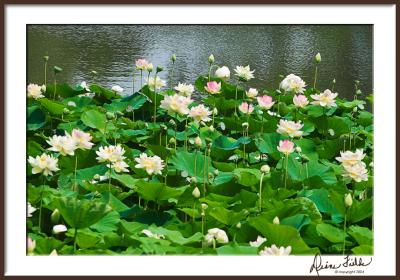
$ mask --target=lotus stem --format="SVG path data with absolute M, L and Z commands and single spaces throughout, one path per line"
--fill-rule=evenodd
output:
M 133 109 L 132 112 L 132 122 L 135 122 L 135 113 Z
M 213 248 L 215 251 L 216 247 L 216 241 L 213 237 Z
M 141 84 L 140 92 L 142 90 L 143 86 L 143 70 L 140 70 Z
M 261 116 L 262 120 L 261 133 L 262 134 L 263 134 L 264 120 L 263 114 L 264 116 L 264 112 L 263 110 Z
M 40 200 L 39 215 L 39 232 L 41 232 L 41 227 L 42 213 L 43 197 L 44 187 L 45 179 L 44 175 L 42 175 L 43 179 L 42 180 L 41 192 L 40 196 Z
M 155 74 L 154 87 L 154 124 L 156 124 L 156 113 L 157 105 L 156 107 L 157 100 L 156 85 L 157 73 Z
M 261 174 L 259 189 L 259 210 L 260 214 L 262 210 L 262 186 L 263 178 L 265 173 L 263 171 Z
M 175 127 L 174 135 L 175 141 L 174 140 L 175 145 L 175 153 L 177 150 L 177 131 L 178 127 L 176 122 Z M 175 113 L 175 118 L 178 123 L 178 115 L 179 114 Z
M 316 88 L 316 84 L 317 76 L 318 66 L 316 65 L 315 69 L 315 73 L 313 86 L 314 90 Z
M 212 63 L 210 63 L 208 77 L 208 81 L 212 80 L 211 79 L 211 73 Z
M 214 128 L 215 118 L 215 111 L 216 107 L 215 100 L 214 98 L 214 107 L 213 105 L 214 109 L 212 115 L 212 125 Z
M 185 151 L 187 151 L 187 129 L 186 131 L 187 127 L 188 120 L 186 117 L 185 124 L 185 129 L 184 127 L 185 134 L 185 138 L 184 143 Z
M 135 91 L 135 71 L 133 71 L 133 73 L 132 78 L 133 76 L 132 83 L 132 92 L 134 95 Z
M 284 187 L 286 190 L 287 185 L 287 181 L 288 169 L 288 154 L 286 154 L 285 159 L 286 160 L 285 163 L 285 176 Z
M 56 97 L 57 82 L 55 77 L 54 82 L 54 93 L 53 98 L 55 101 Z
M 237 99 L 238 89 L 239 79 L 236 84 L 235 97 L 235 116 L 237 116 Z
M 344 222 L 343 229 L 344 233 L 343 244 L 343 249 L 342 253 L 343 255 L 345 254 L 346 244 L 345 245 L 346 237 L 346 231 L 347 215 L 347 209 L 346 207 L 344 218 Z
M 44 85 L 47 86 L 47 60 L 45 60 L 44 67 Z
M 77 234 L 78 229 L 76 228 L 75 227 L 74 236 L 74 254 L 76 251 L 76 244 L 77 246 L 76 242 Z
M 204 153 L 204 158 L 203 175 L 203 197 L 205 197 L 206 191 L 206 170 L 207 154 L 207 148 L 205 148 Z
M 79 155 L 75 154 L 75 161 L 74 176 L 74 180 L 73 191 L 76 191 L 77 189 L 77 170 L 78 156 Z
M 110 196 L 110 201 L 111 199 L 111 179 L 112 169 L 112 165 L 110 161 L 109 163 L 109 180 L 108 184 Z
M 172 65 L 170 79 L 170 89 L 173 90 L 173 79 L 174 67 L 175 63 L 176 62 L 172 61 Z

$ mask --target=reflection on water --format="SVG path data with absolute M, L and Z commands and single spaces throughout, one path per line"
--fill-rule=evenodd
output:
M 317 87 L 323 89 L 331 87 L 334 77 L 337 83 L 334 89 L 342 96 L 351 97 L 354 91 L 354 80 L 360 80 L 363 92 L 372 93 L 372 25 L 29 25 L 28 30 L 28 82 L 43 83 L 43 64 L 42 57 L 46 54 L 50 56 L 49 67 L 56 65 L 65 69 L 59 78 L 61 82 L 76 84 L 84 80 L 91 83 L 91 70 L 98 71 L 98 81 L 105 86 L 120 85 L 128 91 L 132 91 L 133 62 L 139 58 L 146 58 L 155 65 L 170 69 L 171 65 L 170 57 L 175 52 L 177 56 L 174 78 L 175 82 L 179 81 L 193 83 L 199 74 L 207 72 L 209 54 L 213 53 L 218 64 L 227 66 L 232 70 L 237 65 L 250 65 L 251 69 L 255 69 L 255 78 L 249 82 L 247 86 L 270 89 L 277 88 L 282 75 L 293 73 L 302 77 L 308 84 L 312 84 L 314 72 L 314 56 L 318 51 L 323 57 L 318 70 L 319 75 Z M 160 75 L 167 80 L 168 74 L 165 70 Z M 140 82 L 137 76 L 136 85 Z

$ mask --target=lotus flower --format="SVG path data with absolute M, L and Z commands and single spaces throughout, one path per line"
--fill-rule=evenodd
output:
M 280 83 L 280 88 L 284 89 L 285 91 L 297 93 L 303 93 L 305 89 L 306 84 L 305 83 L 301 78 L 293 74 L 289 74 L 291 75 L 286 76 L 284 80 Z
M 208 81 L 205 87 L 205 89 L 208 93 L 213 94 L 219 94 L 221 91 L 221 83 L 218 83 L 214 81 L 210 81 L 209 83 Z

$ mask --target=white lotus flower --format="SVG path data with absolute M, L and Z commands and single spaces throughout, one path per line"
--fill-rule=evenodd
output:
M 161 234 L 156 234 L 151 232 L 150 230 L 145 229 L 140 232 L 142 233 L 149 237 L 157 239 L 165 239 L 165 236 Z
M 194 90 L 194 86 L 190 84 L 183 83 L 179 83 L 174 89 L 181 95 L 186 97 L 190 97 L 193 94 Z
M 112 86 L 111 90 L 115 92 L 116 93 L 120 94 L 122 93 L 124 89 L 118 85 L 113 85 L 115 86 Z
M 151 77 L 147 79 L 146 80 L 148 85 L 151 90 L 154 90 L 154 87 L 157 90 L 161 89 L 162 87 L 166 86 L 166 82 L 158 77 L 159 76 L 155 77 L 157 78 Z
M 336 157 L 336 160 L 342 163 L 343 166 L 351 166 L 357 164 L 363 160 L 366 155 L 367 154 L 364 154 L 362 149 L 356 149 L 356 152 L 349 151 L 341 152 L 340 151 L 341 156 L 340 157 Z
M 62 224 L 58 224 L 58 225 L 53 226 L 53 232 L 54 234 L 58 234 L 64 232 L 66 232 L 68 230 L 66 226 Z
M 304 132 L 300 130 L 304 125 L 299 122 L 289 121 L 281 119 L 278 125 L 278 127 L 277 132 L 283 135 L 285 135 L 293 138 L 294 137 L 301 137 L 303 133 Z
M 293 100 L 294 105 L 299 108 L 304 108 L 307 104 L 308 106 L 309 102 L 306 96 L 304 95 L 294 95 Z
M 226 80 L 230 78 L 230 71 L 228 67 L 227 66 L 223 66 L 219 68 L 215 71 L 215 73 L 216 77 L 220 78 L 224 80 Z
M 89 92 L 90 90 L 89 86 L 88 85 L 85 81 L 82 81 L 80 85 L 82 88 Z
M 91 142 L 90 141 L 92 140 L 92 136 L 88 133 L 86 133 L 78 129 L 73 129 L 71 135 L 72 139 L 74 140 L 77 147 L 77 148 L 82 149 L 91 149 L 91 148 L 94 144 Z
M 34 207 L 28 202 L 27 205 L 27 217 L 32 217 L 32 215 L 37 209 Z
M 166 95 L 160 104 L 160 108 L 162 108 L 166 110 L 170 113 L 177 113 L 181 115 L 184 115 L 189 113 L 189 111 L 188 107 L 193 101 L 190 97 L 186 97 L 176 94 L 172 95 Z
M 266 247 L 258 253 L 263 256 L 289 256 L 291 252 L 292 249 L 291 246 L 286 247 L 288 248 L 282 247 L 278 248 L 274 243 L 271 247 Z
M 65 136 L 63 136 L 55 135 L 47 140 L 46 141 L 51 147 L 47 149 L 51 151 L 58 152 L 63 156 L 70 155 L 74 155 L 74 151 L 78 148 L 75 141 L 67 132 Z
M 146 170 L 147 174 L 151 175 L 153 174 L 157 175 L 158 174 L 162 174 L 162 172 L 161 172 L 164 167 L 163 161 L 160 157 L 156 156 L 147 156 L 147 154 L 143 153 L 137 158 L 135 158 L 135 160 L 138 164 L 134 167 L 137 168 L 141 168 Z
M 199 122 L 204 121 L 202 122 L 207 122 L 211 120 L 211 118 L 209 117 L 212 113 L 209 109 L 202 104 L 200 104 L 200 105 L 192 107 L 190 110 L 188 115 L 192 118 L 194 119 L 194 121 L 198 123 Z
M 311 96 L 315 101 L 312 102 L 312 104 L 317 105 L 329 108 L 338 106 L 337 105 L 335 99 L 338 95 L 338 93 L 333 93 L 328 89 L 326 89 L 323 93 L 311 95 Z
M 344 171 L 343 176 L 352 178 L 354 181 L 359 182 L 364 181 L 368 181 L 368 171 L 366 168 L 366 164 L 363 162 L 359 162 L 353 165 L 343 165 L 344 169 Z
M 264 243 L 266 240 L 267 242 L 267 239 L 261 236 L 258 236 L 256 240 L 257 241 L 250 241 L 249 243 L 251 247 L 258 247 Z
M 293 74 L 290 74 L 284 78 L 285 79 L 281 81 L 280 86 L 283 90 L 290 92 L 299 93 L 303 93 L 305 89 L 306 84 L 305 83 L 301 78 Z
M 294 152 L 294 143 L 288 140 L 279 141 L 279 146 L 277 147 L 278 151 L 279 151 L 285 154 L 285 155 L 289 155 L 289 154 Z
M 118 173 L 123 172 L 129 172 L 129 170 L 127 169 L 129 166 L 126 162 L 122 161 L 116 161 L 111 164 L 111 168 L 116 172 Z M 110 167 L 110 164 L 107 166 Z
M 34 158 L 30 156 L 28 160 L 32 167 L 32 174 L 35 174 L 42 173 L 46 176 L 50 175 L 50 176 L 54 174 L 51 172 L 55 172 L 59 170 L 58 165 L 58 159 L 53 157 L 54 156 L 50 155 L 43 154 L 40 156 L 36 156 L 38 157 Z
M 213 240 L 214 240 L 218 243 L 224 244 L 222 243 L 228 243 L 229 241 L 228 237 L 225 231 L 218 228 L 211 228 L 213 229 L 209 229 L 207 235 L 205 236 L 205 240 L 209 245 L 213 244 Z
M 239 77 L 239 78 L 243 80 L 248 81 L 254 77 L 253 72 L 254 74 L 254 70 L 252 71 L 251 72 L 250 67 L 249 65 L 245 67 L 241 66 L 237 66 L 234 70 L 236 74 L 235 75 Z
M 115 146 L 112 145 L 104 147 L 102 145 L 97 152 L 96 150 L 96 154 L 99 156 L 96 159 L 100 162 L 109 162 L 114 163 L 120 161 L 122 161 L 126 158 L 122 155 L 126 152 L 125 151 L 120 145 Z
M 42 87 L 36 84 L 29 84 L 27 87 L 27 96 L 31 98 L 37 99 L 45 97 L 42 93 Z
M 246 96 L 251 99 L 255 98 L 258 94 L 258 90 L 254 88 L 250 88 L 247 92 L 246 90 Z

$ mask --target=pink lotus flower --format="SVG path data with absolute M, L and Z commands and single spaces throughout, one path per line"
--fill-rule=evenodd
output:
M 275 102 L 272 101 L 272 97 L 267 95 L 264 95 L 260 97 L 257 97 L 258 104 L 262 109 L 266 109 L 267 110 L 271 108 L 274 104 Z
M 289 140 L 283 140 L 279 141 L 279 146 L 277 146 L 278 151 L 282 152 L 283 153 L 287 156 L 291 153 L 295 152 L 294 151 L 294 143 Z
M 244 102 L 238 107 L 241 112 L 245 114 L 251 114 L 254 110 L 254 109 L 253 105 L 250 104 L 246 102 Z
M 221 89 L 221 83 L 218 83 L 214 81 L 207 82 L 207 85 L 205 86 L 205 90 L 211 94 L 216 94 L 220 93 Z
M 145 59 L 137 59 L 135 63 L 137 71 L 138 70 L 146 70 L 149 64 L 149 62 Z
M 309 102 L 306 96 L 302 95 L 294 95 L 293 100 L 294 105 L 299 108 L 304 108 L 307 104 L 308 106 Z

